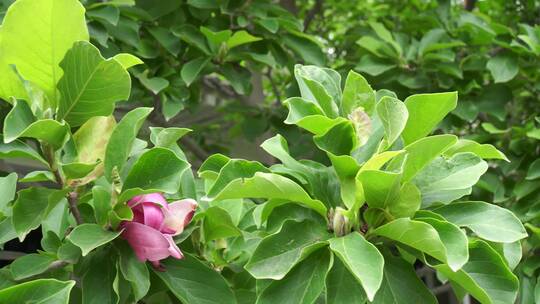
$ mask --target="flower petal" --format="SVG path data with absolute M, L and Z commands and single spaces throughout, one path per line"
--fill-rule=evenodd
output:
M 164 235 L 164 237 L 168 240 L 169 244 L 169 252 L 171 256 L 178 259 L 182 259 L 184 257 L 183 254 L 174 241 L 171 235 Z
M 169 239 L 165 237 L 162 233 L 155 229 L 136 222 L 123 222 L 124 231 L 122 233 L 122 237 L 126 239 L 135 252 L 138 259 L 143 262 L 147 260 L 154 261 L 158 261 L 171 255 L 170 247 L 171 247 Z
M 162 209 L 159 205 L 152 203 L 143 203 L 137 206 L 142 206 L 144 222 L 142 223 L 144 224 L 158 230 L 162 227 L 164 220 L 164 215 Z
M 154 203 L 162 206 L 165 207 L 167 206 L 167 202 L 164 197 L 161 193 L 152 193 L 148 194 L 140 195 L 134 197 L 128 201 L 128 206 L 132 207 L 132 208 L 136 206 L 141 203 Z
M 197 202 L 192 199 L 186 199 L 174 202 L 168 205 L 168 208 L 163 208 L 162 210 L 165 217 L 164 218 L 163 225 L 161 231 L 165 233 L 169 233 L 175 235 L 182 233 L 184 227 L 188 225 L 192 218 L 197 207 Z

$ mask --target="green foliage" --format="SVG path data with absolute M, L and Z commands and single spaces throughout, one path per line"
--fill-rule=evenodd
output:
M 496 251 L 496 243 L 510 243 L 528 236 L 519 220 L 508 210 L 488 203 L 457 201 L 471 193 L 471 188 L 487 170 L 487 164 L 481 157 L 486 156 L 482 149 L 447 154 L 454 146 L 461 147 L 462 143 L 453 135 L 429 135 L 456 104 L 456 93 L 446 93 L 413 95 L 403 102 L 394 97 L 384 96 L 377 99 L 369 115 L 365 112 L 365 120 L 373 127 L 369 131 L 353 127 L 354 116 L 337 116 L 347 112 L 340 101 L 340 80 L 332 70 L 298 65 L 295 69 L 304 105 L 311 104 L 317 114 L 289 106 L 289 116 L 302 128 L 304 117 L 311 117 L 313 123 L 324 122 L 326 130 L 312 134 L 315 146 L 327 154 L 329 166 L 309 160 L 297 160 L 290 154 L 284 137 L 277 136 L 264 142 L 262 147 L 283 163 L 267 168 L 252 162 L 225 158 L 219 155 L 210 158 L 201 166 L 200 176 L 206 180 L 210 201 L 217 202 L 223 199 L 267 199 L 252 211 L 258 227 L 269 234 L 257 243 L 245 267 L 248 272 L 266 287 L 254 290 L 258 302 L 280 301 L 294 303 L 310 302 L 322 295 L 321 278 L 326 278 L 327 289 L 338 276 L 354 279 L 358 285 L 350 283 L 352 289 L 364 291 L 357 295 L 339 295 L 327 290 L 332 299 L 366 298 L 374 303 L 387 303 L 388 298 L 397 303 L 434 303 L 435 299 L 414 272 L 410 263 L 418 261 L 446 275 L 452 283 L 486 303 L 495 303 L 491 287 L 500 284 L 499 273 L 509 280 L 506 301 L 513 301 L 518 295 L 517 277 L 510 274 L 505 258 Z M 285 218 L 277 211 L 292 203 L 301 203 L 301 207 L 323 215 L 308 218 L 303 213 L 291 213 Z M 489 252 L 491 274 L 468 274 L 476 261 L 484 258 L 483 252 Z M 334 172 L 340 184 L 319 184 L 321 176 L 313 176 L 313 168 L 326 168 Z M 304 292 L 302 299 L 294 293 L 285 298 L 277 288 L 284 284 Z M 334 271 L 330 271 L 321 256 L 328 254 L 343 263 Z M 282 217 L 277 231 L 271 221 L 273 217 Z M 365 143 L 358 141 L 359 133 L 370 137 Z M 324 210 L 306 202 L 316 201 L 324 205 Z M 287 189 L 276 186 L 278 180 L 286 181 Z M 331 202 L 325 194 L 332 192 L 337 199 Z M 227 238 L 227 248 L 233 244 L 236 238 Z M 495 244 L 491 245 L 476 238 L 483 238 Z M 295 188 L 304 189 L 302 195 L 297 192 Z M 469 233 L 461 227 L 471 229 Z M 483 295 L 490 297 L 488 302 Z

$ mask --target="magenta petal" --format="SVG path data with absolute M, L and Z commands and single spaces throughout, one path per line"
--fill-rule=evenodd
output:
M 169 239 L 165 237 L 162 233 L 157 230 L 139 223 L 133 222 L 126 222 L 123 224 L 124 230 L 122 235 L 128 242 L 135 252 L 138 259 L 143 262 L 147 260 L 156 261 L 166 258 L 171 254 L 170 247 L 171 247 Z
M 163 225 L 164 219 L 164 215 L 162 209 L 159 205 L 152 203 L 144 203 L 137 206 L 142 206 L 144 220 L 143 224 L 144 224 L 153 228 L 159 230 L 162 225 Z
M 169 244 L 169 252 L 171 256 L 178 259 L 182 259 L 183 258 L 183 254 L 176 244 L 175 243 L 171 235 L 164 235 L 164 237 L 168 240 Z
M 129 200 L 128 205 L 128 206 L 133 207 L 132 208 L 141 203 L 154 203 L 162 206 L 165 207 L 167 206 L 167 202 L 161 193 L 151 193 L 147 194 L 136 196 Z
M 177 235 L 183 232 L 184 227 L 188 225 L 192 218 L 197 207 L 197 202 L 192 199 L 186 199 L 174 202 L 168 205 L 168 208 L 163 208 L 162 210 L 165 217 L 164 218 L 162 232 L 169 233 Z

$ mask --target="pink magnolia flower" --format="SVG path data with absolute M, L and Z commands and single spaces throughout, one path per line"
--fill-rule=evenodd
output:
M 135 252 L 136 256 L 141 262 L 150 261 L 156 269 L 162 269 L 159 261 L 170 256 L 179 259 L 183 258 L 183 254 L 174 242 L 173 237 L 181 233 L 191 220 L 197 206 L 197 202 L 192 199 L 187 199 L 181 200 L 168 204 L 162 194 L 158 193 L 152 193 L 133 197 L 128 203 L 134 214 L 132 221 L 123 222 L 121 226 L 124 230 L 122 233 L 123 238 L 126 239 Z

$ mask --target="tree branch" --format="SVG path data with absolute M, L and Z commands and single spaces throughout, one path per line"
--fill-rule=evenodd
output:
M 0 251 L 0 260 L 14 260 L 18 258 L 19 257 L 26 255 L 26 253 L 22 252 L 15 251 L 3 250 L 4 251 Z
M 304 20 L 304 32 L 306 31 L 310 24 L 313 20 L 316 15 L 321 12 L 323 4 L 323 1 L 321 0 L 316 0 L 315 4 L 314 5 L 308 12 Z

